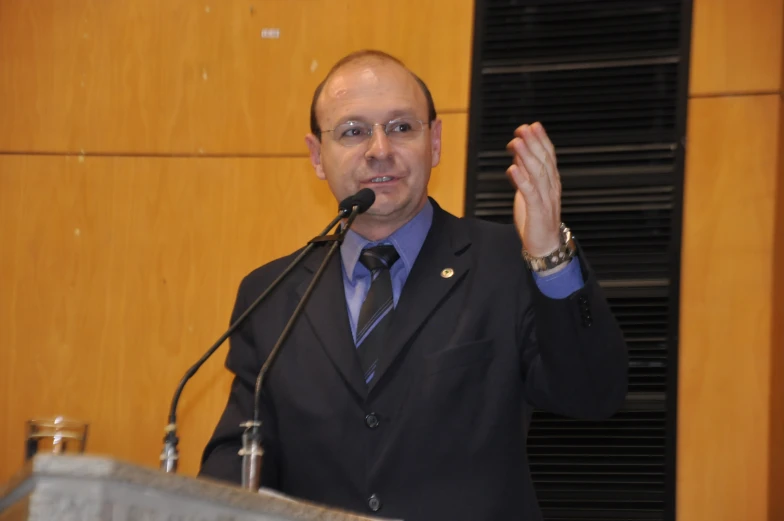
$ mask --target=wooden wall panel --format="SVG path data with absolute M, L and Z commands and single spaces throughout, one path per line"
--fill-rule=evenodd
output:
M 0 155 L 0 356 L 0 484 L 22 464 L 24 420 L 34 416 L 64 414 L 86 419 L 92 424 L 88 450 L 148 465 L 156 465 L 171 395 L 183 373 L 225 329 L 240 278 L 260 264 L 299 248 L 331 219 L 337 205 L 326 184 L 317 180 L 307 158 L 154 158 Z M 222 367 L 226 345 L 186 387 L 179 413 L 183 473 L 195 474 L 202 450 L 224 405 L 229 379 Z M 430 192 L 444 208 L 462 215 L 465 159 L 466 115 L 445 115 L 443 162 L 433 173 Z M 300 210 L 293 219 L 284 217 L 298 202 Z
M 399 56 L 429 84 L 441 112 L 466 112 L 468 105 L 473 0 L 453 0 L 447 10 L 439 0 L 401 0 L 394 3 L 341 0 L 187 0 L 123 2 L 98 0 L 0 2 L 0 151 L 177 154 L 289 155 L 300 153 L 309 122 L 309 105 L 313 90 L 335 60 L 358 48 L 376 47 Z M 264 28 L 280 29 L 278 39 L 261 39 Z
M 240 277 L 259 264 L 295 249 L 327 223 L 334 213 L 334 202 L 325 185 L 316 180 L 306 159 L 196 159 L 99 158 L 0 156 L 0 206 L 3 242 L 0 308 L 0 379 L 3 421 L 0 431 L 0 482 L 21 464 L 23 423 L 27 417 L 60 413 L 90 420 L 92 432 L 88 450 L 155 466 L 171 393 L 185 369 L 224 331 Z M 213 360 L 185 392 L 180 413 L 184 472 L 193 472 L 197 454 L 224 403 L 227 380 L 220 367 L 225 351 Z M 278 216 L 298 202 L 310 210 L 290 219 Z
M 429 186 L 429 194 L 437 200 L 441 207 L 454 214 L 460 216 L 464 215 L 464 209 L 466 170 L 468 138 L 468 115 L 464 114 L 447 114 L 440 117 L 443 121 L 442 140 L 442 155 L 440 165 L 432 171 L 431 180 Z
M 780 357 L 781 342 L 771 337 L 773 286 L 781 266 L 774 265 L 774 248 L 782 236 L 774 217 L 781 200 L 777 200 L 781 99 L 779 95 L 698 99 L 690 100 L 683 233 L 681 295 L 678 427 L 678 519 L 745 520 L 766 520 L 770 495 L 780 495 L 780 484 L 767 482 L 771 463 L 770 424 L 781 419 L 783 411 L 774 411 L 772 405 L 782 406 L 782 399 L 771 395 L 772 362 Z
M 690 74 L 690 94 L 694 96 L 727 93 L 773 92 L 782 90 L 782 61 L 784 57 L 784 48 L 782 36 L 784 29 L 784 4 L 779 0 L 693 0 L 693 14 Z
M 694 0 L 690 94 L 682 264 L 678 442 L 678 518 L 768 520 L 784 520 L 784 412 L 784 274 L 781 270 L 784 252 L 780 239 L 784 234 L 784 110 L 781 103 L 784 86 L 784 2 L 780 0 Z
M 780 100 L 779 123 L 779 153 L 775 196 L 777 204 L 775 222 L 775 232 L 773 264 L 775 278 L 771 293 L 772 327 L 772 352 L 770 372 L 771 387 L 769 412 L 770 422 L 770 455 L 769 488 L 773 491 L 769 498 L 769 520 L 784 520 L 784 494 L 775 491 L 784 490 L 784 269 L 784 240 L 780 240 L 784 235 L 784 93 Z

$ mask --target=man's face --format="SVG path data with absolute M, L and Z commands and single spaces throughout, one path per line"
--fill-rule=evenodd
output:
M 367 60 L 349 64 L 338 70 L 327 82 L 318 101 L 316 113 L 322 133 L 321 141 L 311 134 L 306 138 L 312 162 L 318 177 L 327 181 L 333 193 L 339 201 L 365 187 L 373 189 L 376 195 L 375 203 L 361 218 L 367 225 L 378 224 L 390 225 L 395 229 L 411 219 L 425 205 L 431 168 L 439 164 L 441 122 L 437 121 L 428 127 L 428 110 L 425 95 L 414 77 L 404 68 L 393 62 L 374 60 Z M 372 136 L 363 136 L 367 128 L 372 128 Z M 398 121 L 396 125 L 386 126 L 392 120 Z

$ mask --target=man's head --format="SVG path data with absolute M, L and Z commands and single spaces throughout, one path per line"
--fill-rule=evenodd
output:
M 430 171 L 440 160 L 441 128 L 430 93 L 425 84 L 396 58 L 377 51 L 360 51 L 343 58 L 330 71 L 314 93 L 311 109 L 311 132 L 306 138 L 312 163 L 319 178 L 327 181 L 336 199 L 341 200 L 365 187 L 371 187 L 376 194 L 376 203 L 355 223 L 355 229 L 370 239 L 382 238 L 409 221 L 425 205 Z

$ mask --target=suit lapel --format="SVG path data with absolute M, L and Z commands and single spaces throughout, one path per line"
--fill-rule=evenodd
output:
M 346 303 L 339 248 L 330 260 L 326 269 L 304 308 L 304 312 L 322 346 L 343 378 L 362 400 L 366 398 L 367 388 L 351 332 Z M 296 290 L 300 300 L 329 250 L 329 244 L 317 248 L 303 261 L 303 265 L 310 274 L 300 283 Z
M 394 314 L 386 344 L 383 348 L 376 374 L 370 384 L 368 391 L 372 391 L 412 337 L 436 309 L 439 304 L 466 275 L 470 267 L 470 256 L 465 252 L 471 243 L 466 229 L 459 220 L 442 210 L 432 201 L 434 208 L 433 223 L 421 250 L 407 279 Z

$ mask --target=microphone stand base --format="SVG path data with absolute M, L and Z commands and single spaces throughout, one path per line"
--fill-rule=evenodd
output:
M 177 447 L 178 441 L 175 425 L 172 424 L 166 427 L 166 434 L 164 440 L 164 447 L 160 456 L 161 464 L 160 469 L 167 473 L 176 473 L 177 471 L 179 455 Z
M 260 432 L 261 422 L 248 421 L 240 425 L 246 429 L 242 436 L 242 449 L 238 452 L 242 459 L 242 488 L 254 492 L 258 492 L 260 488 L 262 466 L 264 453 L 261 443 L 261 436 Z

